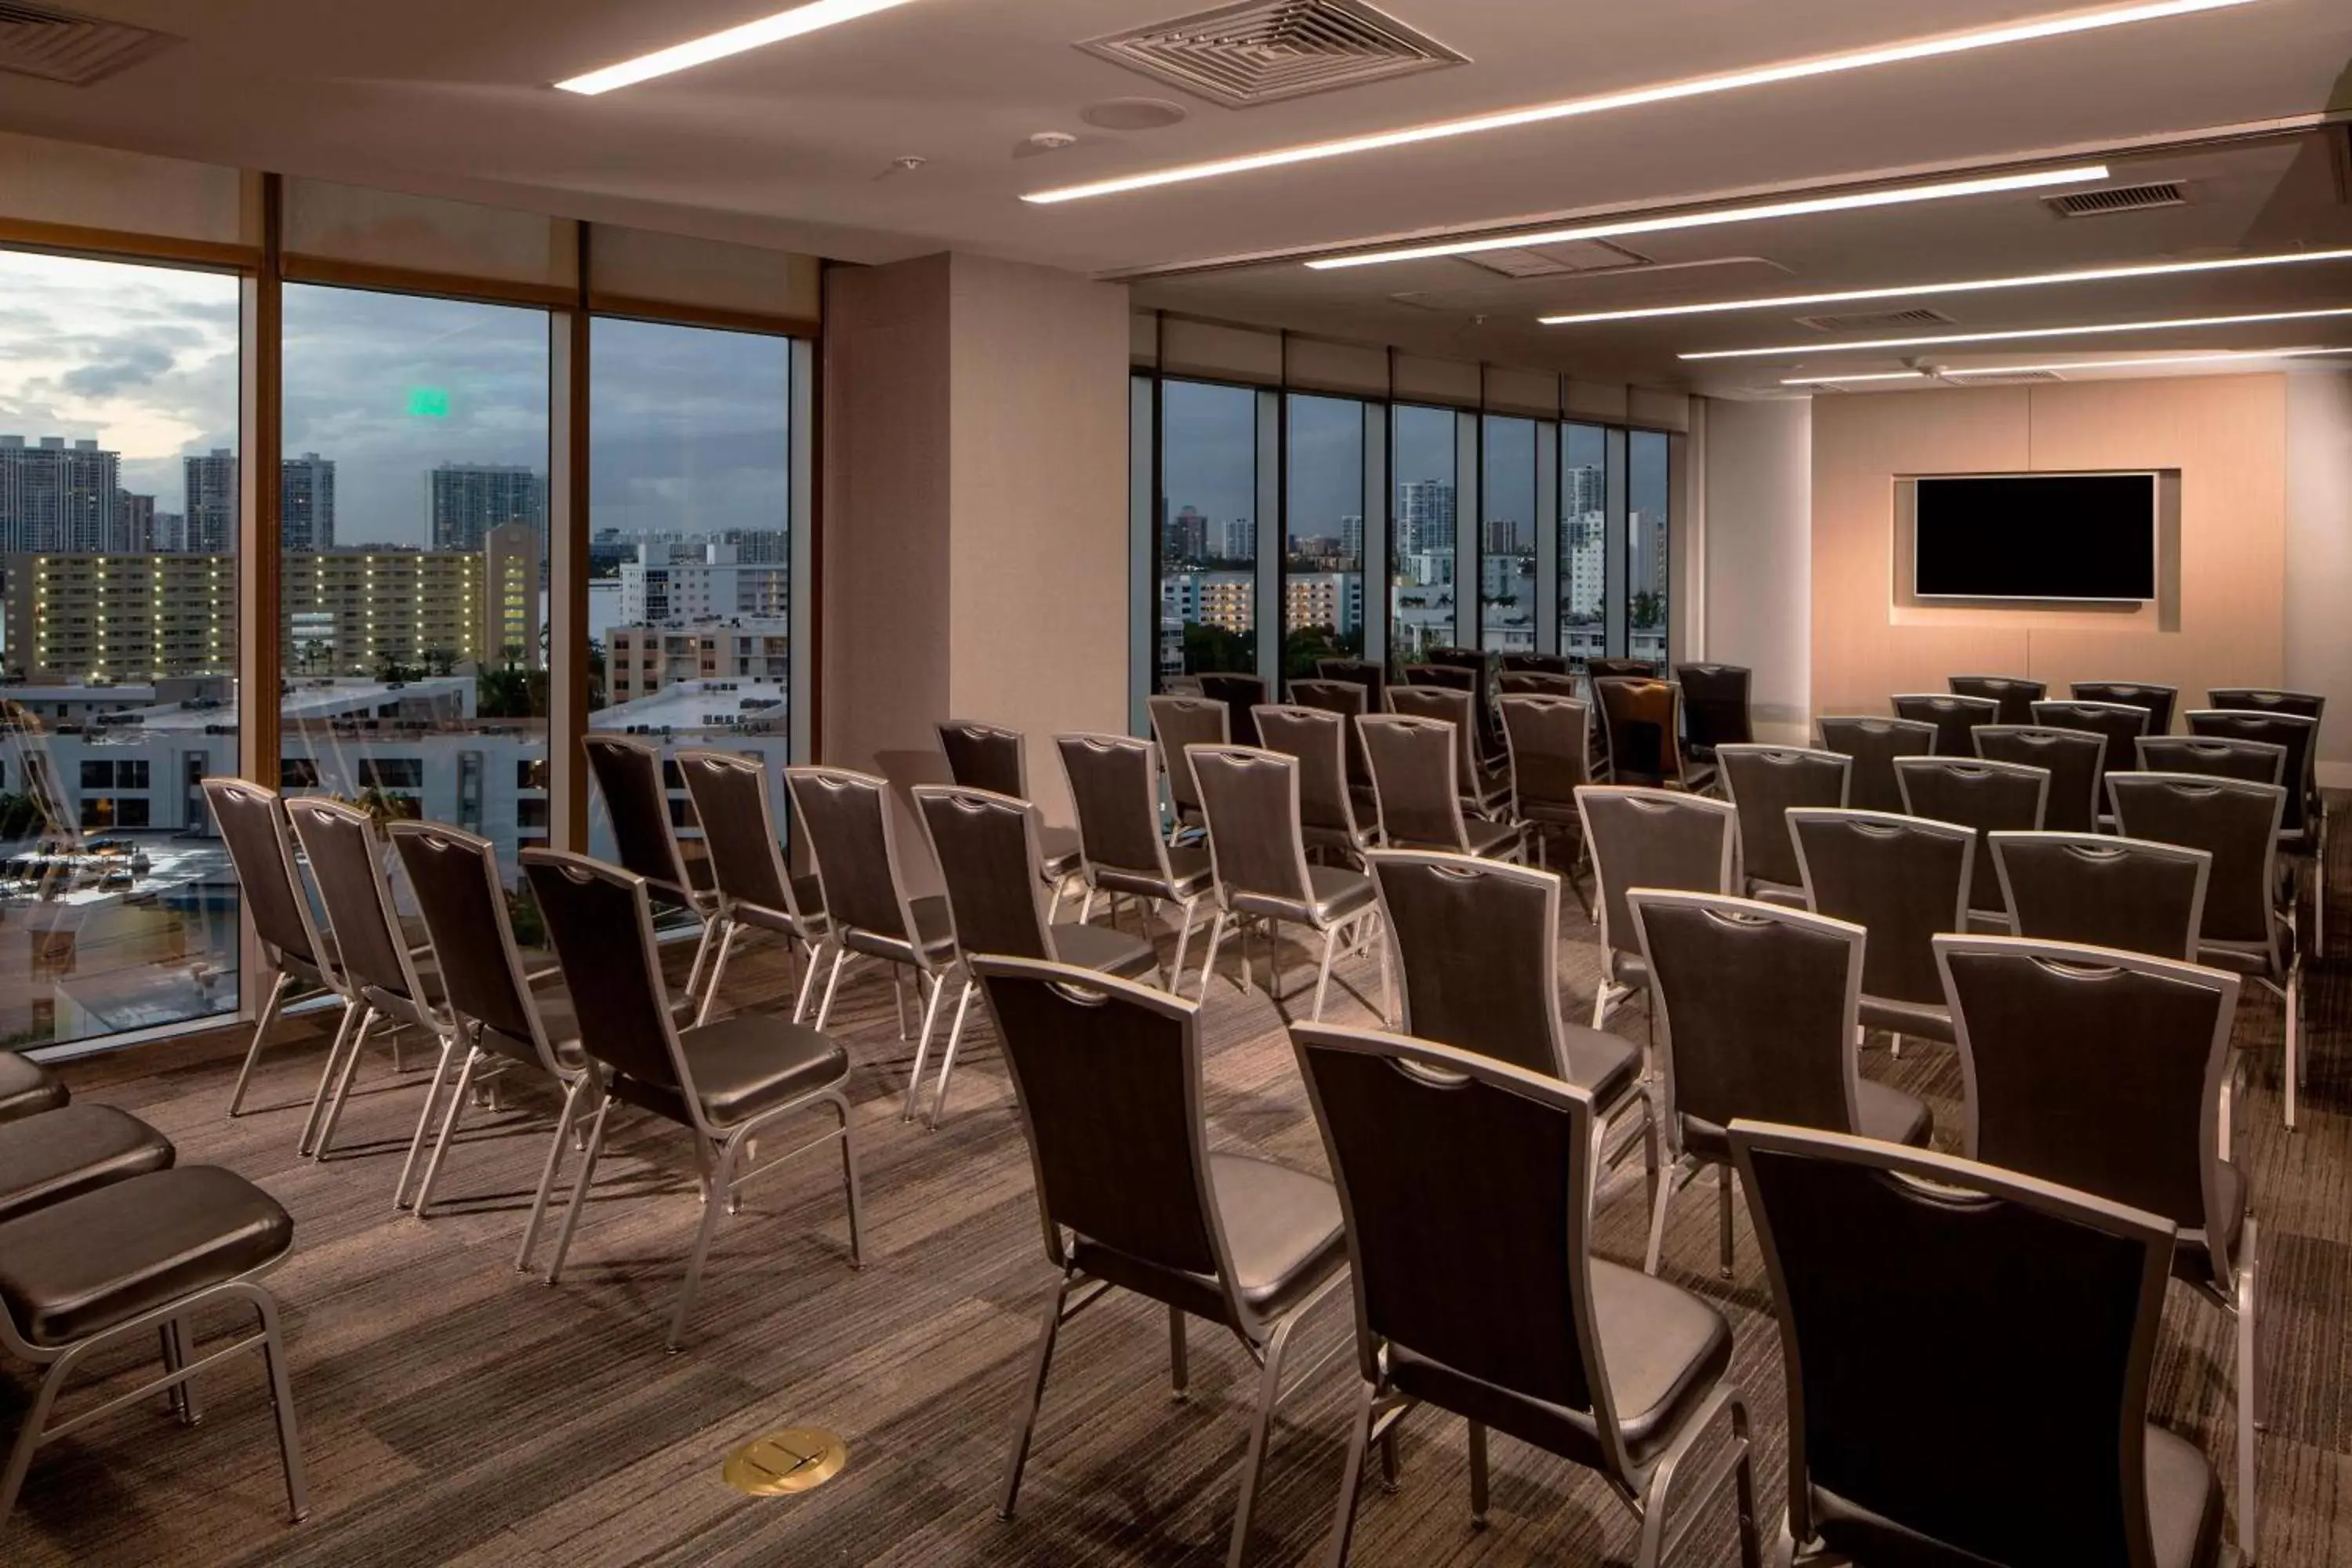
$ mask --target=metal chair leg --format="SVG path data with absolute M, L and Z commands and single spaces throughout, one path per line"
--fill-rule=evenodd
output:
M 1034 1356 L 1024 1406 L 1014 1421 L 1013 1438 L 998 1512 L 999 1520 L 1009 1521 L 1014 1517 L 1017 1498 L 1065 1308 L 1073 1282 L 1073 1275 L 1066 1270 L 1050 1295 Z
M 1205 1005 L 1207 993 L 1221 942 L 1226 919 L 1225 913 L 1221 909 L 1213 921 L 1202 972 L 1197 1002 Z
M 263 1333 L 261 1351 L 264 1356 L 279 1442 L 288 1496 L 289 1522 L 299 1523 L 309 1516 L 310 1510 L 290 1384 L 286 1366 L 285 1343 L 279 1325 L 275 1298 L 268 1291 L 256 1288 L 257 1305 Z
M 66 1375 L 77 1360 L 69 1355 L 51 1364 L 45 1373 L 29 1409 L 25 1414 L 4 1471 L 0 1471 L 0 1522 L 5 1522 L 16 1504 L 32 1458 L 48 1422 L 49 1415 Z
M 707 984 L 704 988 L 695 1021 L 698 1026 L 707 1022 L 714 1007 L 723 976 L 736 942 L 743 933 L 744 927 L 733 921 L 727 921 L 725 934 L 719 941 Z
M 298 1141 L 298 1153 L 306 1157 L 310 1152 L 340 1061 L 354 1023 L 362 1020 L 370 1011 L 357 1002 L 347 1002 L 320 1070 L 320 1079 L 302 1131 Z
M 434 1075 L 430 1080 L 407 1153 L 396 1182 L 394 1198 L 395 1209 L 405 1206 L 410 1180 L 415 1172 L 419 1153 L 427 1138 L 434 1110 L 441 1090 L 447 1079 L 449 1067 L 457 1049 L 457 1036 L 453 1033 L 443 1036 Z M 461 1100 L 467 1089 L 467 1080 L 461 1077 L 457 1095 Z M 468 1061 L 473 1054 L 468 1047 Z
M 814 991 L 818 971 L 822 964 L 824 954 L 824 943 L 820 942 L 808 945 L 807 958 L 791 1020 L 797 1025 L 805 1017 Z
M 1335 926 L 1324 933 L 1323 949 L 1312 1007 L 1311 1019 L 1317 1023 L 1321 1023 L 1339 931 Z
M 1735 1173 L 1731 1165 L 1725 1163 L 1717 1166 L 1717 1198 L 1719 1241 L 1719 1268 L 1722 1277 L 1727 1279 L 1734 1276 L 1734 1223 L 1733 1215 Z
M 1488 1525 L 1489 1481 L 1487 1431 L 1483 1424 L 1475 1420 L 1468 1423 L 1469 1476 L 1473 1529 L 1483 1530 Z
M 946 975 L 941 973 L 928 976 L 931 983 L 929 997 L 924 1007 L 922 1021 L 910 1074 L 908 1093 L 902 1110 L 902 1121 L 914 1121 L 924 1065 L 942 996 Z
M 2301 1071 L 2301 999 L 2300 962 L 2290 963 L 2284 998 L 2285 1043 L 2284 1070 L 2284 1123 L 2289 1131 L 2296 1128 Z
M 593 1081 L 590 1074 L 583 1073 L 567 1087 L 563 1105 L 555 1128 L 515 1264 L 518 1271 L 528 1272 L 553 1185 L 558 1175 L 567 1138 L 576 1123 L 581 1097 Z
M 852 1109 L 846 1097 L 836 1091 L 826 1097 L 835 1107 L 840 1118 L 840 1139 L 853 1268 L 863 1268 L 863 1250 L 862 1198 L 856 1154 Z
M 1361 1384 L 1358 1406 L 1350 1428 L 1338 1507 L 1326 1557 L 1326 1568 L 1344 1568 L 1348 1559 L 1370 1432 L 1374 1420 L 1376 1389 L 1370 1383 Z
M 742 1143 L 740 1135 L 729 1138 L 721 1147 L 710 1179 L 709 1199 L 704 1204 L 693 1247 L 689 1254 L 684 1282 L 666 1338 L 665 1349 L 674 1354 L 681 1349 L 684 1329 L 696 1297 L 719 1215 L 730 1207 L 727 1200 L 732 1192 L 738 1154 Z
M 902 1043 L 908 1039 L 908 1033 L 904 975 L 904 971 L 894 964 L 890 968 L 897 1016 L 898 1037 Z
M 1169 1320 L 1171 1387 L 1172 1396 L 1179 1401 L 1189 1400 L 1189 1365 L 1186 1314 L 1180 1309 L 1171 1305 L 1167 1310 Z
M 2237 1508 L 2242 1565 L 2255 1563 L 2259 1553 L 2259 1517 L 2256 1474 L 2257 1428 L 2263 1417 L 2263 1389 L 2254 1292 L 2256 1222 L 2250 1216 L 2245 1222 L 2237 1285 L 2236 1364 L 2238 1403 Z
M 1227 1568 L 1238 1568 L 1244 1559 L 1275 1412 L 1281 1394 L 1281 1369 L 1286 1345 L 1301 1314 L 1296 1312 L 1276 1326 L 1266 1345 L 1247 1451 L 1244 1459 L 1238 1500 L 1227 1558 Z
M 822 1031 L 827 1027 L 843 967 L 848 955 L 846 947 L 836 944 L 828 980 L 814 1027 Z
M 954 1019 L 941 1061 L 928 1125 L 929 1131 L 937 1131 L 942 1122 L 951 1072 L 965 1027 L 970 1003 L 976 988 L 975 981 L 967 976 L 962 984 Z M 910 1095 L 916 1086 L 910 1083 Z
M 284 997 L 291 984 L 291 976 L 282 972 L 277 975 L 253 1033 L 250 1044 L 234 1087 L 227 1114 L 232 1119 L 241 1114 L 241 1106 L 268 1030 L 279 1016 Z
M 187 1331 L 184 1320 L 173 1320 L 159 1330 L 163 1363 L 168 1373 L 179 1373 L 187 1363 Z M 176 1418 L 184 1426 L 194 1426 L 202 1417 L 192 1379 L 174 1385 L 171 1392 L 171 1403 Z
M 333 1135 L 347 1100 L 359 1062 L 364 1052 L 369 1025 L 364 1024 L 354 1035 L 347 1048 L 343 1064 L 311 1152 L 313 1161 L 323 1161 L 331 1146 Z M 399 1026 L 396 1021 L 372 1014 L 373 1022 L 393 1022 L 395 1039 Z
M 1661 1171 L 1654 1191 L 1648 1243 L 1645 1255 L 1644 1272 L 1654 1278 L 1658 1273 L 1666 1219 L 1676 1184 L 1675 1168 L 1668 1166 Z
M 469 1048 L 433 1149 L 421 1176 L 415 1201 L 413 1213 L 420 1219 L 426 1217 L 431 1194 L 458 1125 L 467 1094 L 476 1070 L 489 1058 L 478 1046 Z
M 601 1098 L 581 1167 L 574 1182 L 571 1200 L 559 1231 L 546 1281 L 551 1287 L 559 1282 L 561 1272 L 601 1153 L 607 1121 L 614 1101 L 608 1093 Z
M 1179 931 L 1173 963 L 1169 973 L 1171 983 L 1168 988 L 1172 994 L 1181 994 L 1184 968 L 1184 963 L 1192 931 L 1198 900 L 1182 901 L 1179 906 Z

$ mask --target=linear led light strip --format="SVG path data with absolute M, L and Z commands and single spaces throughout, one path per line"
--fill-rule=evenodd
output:
M 1701 211 L 1654 217 L 1617 220 L 1548 231 L 1424 245 L 1309 260 L 1304 264 L 1313 269 L 1334 269 L 1480 253 L 1613 237 L 1669 231 L 1901 205 L 2063 184 L 2102 181 L 2110 175 L 2106 164 L 2092 163 L 2057 169 Z
M 2136 265 L 1993 279 L 1941 281 L 1842 291 L 1773 296 L 1682 305 L 1547 316 L 1538 319 L 1544 325 L 1574 325 L 1958 293 L 2129 279 L 2352 259 L 2352 247 L 2183 262 Z
M 1917 370 L 1859 374 L 1783 378 L 1780 384 L 1790 386 L 1854 384 L 1923 379 L 1956 380 L 1972 377 L 2150 366 L 2195 364 L 2294 358 L 2352 353 L 2352 348 L 2305 347 L 2276 350 L 2214 353 L 2190 355 L 2147 356 L 2126 359 L 2056 362 L 2036 364 L 1947 368 L 1933 374 Z
M 1022 199 L 1041 205 L 1084 199 L 1677 100 L 2167 18 L 2251 4 L 2254 0 L 2157 0 L 2148 4 L 2045 16 L 2004 26 L 1895 43 L 1879 47 L 1612 92 L 1184 165 L 1027 194 Z
M 593 96 L 909 4 L 912 0 L 813 0 L 809 3 L 772 16 L 555 83 L 559 89 Z
M 1685 353 L 1676 356 L 1686 362 L 1933 346 L 1955 343 L 2029 340 L 2084 335 L 2098 335 L 2334 318 L 2352 316 L 2352 306 L 2303 310 L 2187 318 L 2158 321 L 2096 323 L 2053 327 L 1882 339 L 1838 343 L 1815 342 L 1757 348 Z

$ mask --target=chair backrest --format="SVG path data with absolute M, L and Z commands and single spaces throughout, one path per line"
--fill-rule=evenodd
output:
M 308 863 L 336 944 L 338 968 L 350 984 L 380 1006 L 387 1000 L 412 1008 L 422 1008 L 422 994 L 398 922 L 385 875 L 382 838 L 370 816 L 359 809 L 325 797 L 298 795 L 284 802 L 291 826 Z
M 1711 751 L 1722 745 L 1751 742 L 1753 739 L 1749 703 L 1752 672 L 1745 667 L 1717 663 L 1687 663 L 1674 667 L 1675 680 L 1681 693 L 1685 737 L 1691 746 Z
M 1224 704 L 1228 711 L 1228 732 L 1233 742 L 1255 747 L 1258 741 L 1251 710 L 1267 701 L 1266 682 L 1255 674 L 1213 673 L 1201 676 L 1202 699 Z
M 448 1008 L 460 1019 L 480 1026 L 478 1044 L 562 1078 L 515 945 L 496 845 L 490 840 L 436 823 L 404 821 L 392 824 L 387 833 L 399 856 L 430 943 Z
M 1593 1416 L 1594 1450 L 1569 1456 L 1622 1478 L 1633 1474 L 1613 1408 L 1593 1311 L 1590 1249 L 1594 1111 L 1584 1089 L 1427 1041 L 1322 1026 L 1296 1026 L 1291 1036 L 1340 1199 L 1357 1303 L 1360 1362 L 1368 1381 L 1381 1377 L 1383 1346 L 1393 1345 L 1472 1380 Z
M 1369 786 L 1370 773 L 1354 720 L 1368 710 L 1366 688 L 1352 682 L 1318 679 L 1300 679 L 1290 682 L 1291 704 L 1339 715 L 1344 733 L 1349 781 Z
M 2118 828 L 2134 837 L 2204 850 L 2211 858 L 2201 919 L 2200 939 L 2203 943 L 2261 949 L 2275 953 L 2276 836 L 2293 791 L 2251 782 L 2191 775 L 2136 773 L 2114 775 L 2108 783 L 2118 814 Z
M 1043 903 L 1042 853 L 1036 837 L 1036 808 L 1025 800 L 989 791 L 954 786 L 918 785 L 912 795 L 941 875 L 959 951 L 966 954 L 989 953 L 1044 960 L 1055 959 Z
M 1995 832 L 1988 837 L 2012 933 L 2021 938 L 2104 947 L 2186 961 L 2194 955 L 2211 858 L 2200 850 L 2112 835 L 2050 832 Z
M 1230 1257 L 1210 1187 L 1195 1006 L 1175 997 L 1100 973 L 1027 960 L 984 956 L 971 961 L 1003 1045 L 1031 1155 L 1047 1254 L 1057 1266 L 1069 1262 L 1062 1230 L 1149 1269 L 1223 1282 L 1231 1279 Z
M 1679 1149 L 1685 1117 L 1718 1130 L 1746 1116 L 1832 1131 L 1849 1131 L 1857 1125 L 1859 1080 L 1855 1042 L 1866 936 L 1851 923 L 1753 900 L 1642 889 L 1629 898 L 1651 977 L 1673 1144 Z
M 1475 694 L 1477 684 L 1477 671 L 1459 666 L 1433 662 L 1410 663 L 1402 667 L 1402 686 L 1433 687 Z M 1399 687 L 1393 685 L 1391 689 L 1391 708 Z
M 1727 895 L 1735 891 L 1736 810 L 1730 803 L 1682 793 L 1624 785 L 1587 785 L 1576 793 L 1598 890 L 1597 903 L 1604 952 L 1640 953 L 1640 938 L 1625 900 L 1630 889 L 1644 888 Z
M 677 838 L 662 771 L 660 747 L 634 737 L 593 731 L 583 736 L 583 746 L 607 813 L 619 865 L 646 879 L 655 893 L 672 902 L 691 904 L 691 885 Z
M 786 780 L 815 866 L 829 920 L 837 930 L 853 930 L 888 942 L 911 942 L 915 930 L 899 874 L 887 781 L 877 776 L 833 768 L 796 767 L 786 769 Z
M 1361 687 L 1366 692 L 1364 709 L 1368 712 L 1385 711 L 1385 695 L 1389 683 L 1387 668 L 1378 662 L 1357 659 L 1318 659 L 1316 668 L 1318 678 L 1327 680 L 1343 681 Z
M 1872 997 L 1915 1004 L 1941 1005 L 1942 990 L 1930 943 L 1937 933 L 1964 931 L 1977 833 L 1967 826 L 1894 814 L 1802 807 L 1788 813 L 1809 907 L 1817 913 L 1859 925 L 1869 932 L 1862 990 Z
M 1502 696 L 1523 695 L 1542 695 L 1578 699 L 1580 689 L 1577 677 L 1569 674 L 1535 670 L 1507 670 L 1498 677 L 1497 690 Z
M 1476 699 L 1466 687 L 1415 682 L 1391 687 L 1389 694 L 1391 711 L 1398 715 L 1440 721 L 1455 727 L 1457 784 L 1476 776 L 1477 758 Z M 1458 669 L 1448 669 L 1448 674 L 1467 674 Z
M 1897 756 L 1934 754 L 1939 735 L 1936 726 L 1919 721 L 1859 716 L 1827 716 L 1819 721 L 1822 749 L 1853 758 L 1847 804 L 1857 809 L 1901 812 L 1900 788 L 1894 774 L 1893 763 Z
M 2042 826 L 2052 831 L 2077 833 L 2094 832 L 2101 807 L 2101 762 L 2107 743 L 2105 737 L 2095 732 L 2030 724 L 1979 726 L 1973 735 L 1979 758 L 2042 768 L 2051 774 Z
M 2161 1217 L 1987 1165 L 1863 1139 L 1744 1122 L 1730 1129 L 1732 1148 L 1763 1254 L 1780 1331 L 1790 1425 L 1789 1529 L 1863 1561 L 1998 1563 L 2087 1568 L 2154 1568 L 2145 1457 L 2148 1389 L 2175 1232 Z M 1951 1553 L 1920 1552 L 1921 1536 L 1952 1548 Z
M 520 851 L 521 866 L 541 911 L 567 989 L 572 997 L 584 1053 L 617 1074 L 680 1100 L 690 1125 L 700 1126 L 701 1113 L 673 1027 L 645 879 L 620 868 L 566 852 L 533 847 Z
M 2308 801 L 2314 788 L 2318 719 L 2285 710 L 2205 710 L 2190 711 L 2186 717 L 2190 734 L 2198 737 L 2265 742 L 2284 747 L 2287 752 L 2281 780 L 2288 794 L 2280 830 L 2300 834 L 2306 826 Z
M 1576 789 L 1591 782 L 1590 750 L 1591 733 L 1590 710 L 1586 703 L 1565 696 L 1514 694 L 1504 695 L 1499 703 L 1510 765 L 1515 805 L 1521 813 L 1533 805 L 1560 809 L 1573 807 Z
M 2005 725 L 2027 725 L 2032 723 L 2031 704 L 2047 696 L 2047 683 L 2024 678 L 1977 675 L 1955 675 L 1948 678 L 1948 687 L 1954 695 L 1987 698 L 1996 701 L 1999 710 L 1996 722 Z
M 1191 747 L 1189 763 L 1201 787 L 1213 870 L 1221 890 L 1229 895 L 1250 895 L 1297 905 L 1313 902 L 1300 816 L 1299 763 L 1289 755 L 1256 747 Z
M 1741 870 L 1744 879 L 1795 889 L 1801 884 L 1801 873 L 1784 816 L 1789 808 L 1809 806 L 1842 807 L 1847 805 L 1853 760 L 1837 752 L 1752 743 L 1721 747 L 1717 761 L 1737 813 Z
M 1981 761 L 1969 755 L 1896 758 L 1895 767 L 1906 813 L 1914 816 L 1965 825 L 1977 830 L 1969 908 L 1998 912 L 2006 907 L 1987 837 L 1993 831 L 2039 831 L 2042 826 L 2051 779 L 2047 769 L 2022 764 Z
M 2167 685 L 2116 681 L 2072 682 L 2069 696 L 2077 700 L 2142 707 L 2149 714 L 2144 735 L 2162 736 L 2169 733 L 2178 698 L 2178 688 Z
M 1890 700 L 1896 717 L 1932 725 L 1937 731 L 1933 755 L 1950 757 L 1974 756 L 1971 731 L 1979 724 L 1998 721 L 1999 705 L 1993 699 L 1938 693 L 1913 693 L 1895 695 Z
M 2324 719 L 2326 698 L 2321 694 L 2271 689 L 2242 688 L 2221 688 L 2208 690 L 2209 706 L 2214 710 L 2246 711 L 2275 711 L 2306 717 L 2317 721 Z
M 2101 735 L 2105 740 L 2097 775 L 2103 781 L 2110 772 L 2131 771 L 2137 765 L 2136 741 L 2147 731 L 2148 709 L 2134 704 L 2067 700 L 2041 701 L 2033 704 L 2034 723 L 2043 726 L 2072 729 Z M 2096 797 L 2104 810 L 2105 792 L 2102 784 Z
M 1528 652 L 1524 653 L 1507 653 L 1500 656 L 1499 666 L 1501 674 L 1544 674 L 1573 679 L 1569 658 L 1563 655 Z
M 2138 767 L 2143 771 L 2235 778 L 2272 784 L 2285 784 L 2288 748 L 2274 742 L 2231 738 L 2188 735 L 2144 736 L 2137 742 Z
M 1654 679 L 1602 678 L 1591 682 L 1603 714 L 1614 778 L 1618 783 L 1660 785 L 1683 782 L 1684 767 L 1679 737 L 1680 692 L 1672 683 Z
M 1056 736 L 1055 744 L 1072 796 L 1086 865 L 1164 879 L 1171 876 L 1165 840 L 1160 834 L 1159 800 L 1160 747 L 1156 742 L 1119 735 L 1075 733 Z M 1181 758 L 1171 765 L 1171 784 L 1181 769 L 1189 785 L 1190 774 Z
M 1366 714 L 1357 721 L 1372 773 L 1380 829 L 1386 843 L 1466 852 L 1469 847 L 1459 795 L 1461 727 L 1448 721 L 1396 714 Z
M 2221 1112 L 2240 979 L 2232 974 L 2173 960 L 2092 946 L 2038 942 L 2016 938 L 1949 936 L 1937 942 L 1960 1055 L 1967 1105 L 1965 1152 L 1969 1157 L 2161 1215 L 2184 1230 L 2203 1230 L 2218 1247 L 2237 1217 L 2226 1212 L 2221 1173 Z
M 782 914 L 798 926 L 802 917 L 776 829 L 765 761 L 760 757 L 709 749 L 689 749 L 677 752 L 675 760 L 695 809 L 707 848 L 714 887 L 725 905 L 746 906 Z
M 1404 1029 L 1409 1034 L 1556 1079 L 1569 1077 L 1559 1010 L 1558 954 L 1560 879 L 1549 871 L 1458 855 L 1416 851 L 1374 850 L 1366 855 L 1382 902 L 1385 923 L 1402 981 Z
M 1024 737 L 1018 731 L 979 721 L 954 720 L 940 722 L 935 728 L 954 784 L 1024 800 L 1029 798 L 1025 777 Z
M 1234 738 L 1231 709 L 1224 701 L 1208 698 L 1158 695 L 1146 700 L 1154 741 L 1167 766 L 1170 796 L 1180 812 L 1198 812 L 1200 796 L 1184 762 L 1184 749 L 1191 744 L 1225 744 Z
M 260 941 L 271 949 L 323 973 L 321 943 L 310 902 L 301 889 L 294 865 L 283 805 L 277 792 L 239 778 L 215 776 L 204 779 L 201 786 L 213 811 L 237 879 L 241 900 Z
M 1654 679 L 1659 675 L 1659 665 L 1654 660 L 1619 657 L 1592 657 L 1584 661 L 1588 679 L 1594 681 L 1608 679 Z
M 1267 705 L 1255 710 L 1254 718 L 1265 750 L 1289 756 L 1297 763 L 1300 824 L 1307 828 L 1343 834 L 1353 839 L 1360 832 L 1349 787 L 1348 744 L 1353 723 L 1330 710 L 1308 707 Z

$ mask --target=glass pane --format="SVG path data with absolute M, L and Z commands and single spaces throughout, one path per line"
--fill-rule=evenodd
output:
M 1448 410 L 1399 405 L 1394 411 L 1393 469 L 1397 479 L 1391 595 L 1391 651 L 1396 663 L 1411 663 L 1424 659 L 1427 649 L 1454 643 L 1456 415 Z
M 592 727 L 651 733 L 667 747 L 720 746 L 765 759 L 777 824 L 786 821 L 782 771 L 790 759 L 792 339 L 599 318 L 592 323 L 590 420 L 592 547 L 589 617 Z M 610 826 L 592 788 L 592 852 L 611 855 Z M 672 813 L 695 838 L 689 803 L 673 773 Z
M 545 798 L 519 781 L 543 778 L 547 753 L 546 596 L 549 319 L 539 310 L 292 284 L 284 292 L 284 453 L 281 480 L 282 775 L 290 790 L 346 798 L 377 817 L 439 820 L 493 840 L 511 876 L 517 847 L 545 836 L 524 827 L 524 800 Z
M 1292 394 L 1288 399 L 1286 574 L 1286 634 L 1284 672 L 1286 679 L 1312 677 L 1318 658 L 1361 657 L 1364 647 L 1363 531 L 1364 527 L 1364 405 L 1351 400 Z
M 0 1048 L 26 1048 L 184 1022 L 237 1007 L 237 888 L 197 781 L 237 771 L 235 610 L 238 506 L 234 468 L 239 437 L 239 289 L 236 279 L 203 273 L 0 251 L 0 656 L 9 685 L 0 690 Z
M 1183 674 L 1255 670 L 1256 553 L 1256 394 L 1246 388 L 1168 380 L 1162 384 L 1160 614 L 1163 641 L 1171 629 L 1181 637 Z
M 1627 561 L 1629 649 L 1632 657 L 1664 663 L 1666 657 L 1670 533 L 1669 437 L 1662 433 L 1636 431 L 1630 435 L 1629 456 Z
M 1608 476 L 1606 432 L 1599 426 L 1570 425 L 1561 427 L 1559 574 L 1561 652 L 1580 668 L 1587 658 L 1605 653 Z
M 1481 646 L 1492 653 L 1534 652 L 1536 607 L 1536 423 L 1530 419 L 1488 416 L 1483 419 L 1483 461 L 1480 605 Z

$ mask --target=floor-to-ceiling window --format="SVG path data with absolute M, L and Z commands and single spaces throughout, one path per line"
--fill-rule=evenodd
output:
M 1668 608 L 1670 601 L 1671 451 L 1669 437 L 1656 431 L 1630 432 L 1627 492 L 1626 615 L 1629 655 L 1664 664 L 1668 657 Z
M 1390 645 L 1392 658 L 1400 664 L 1419 661 L 1433 648 L 1455 643 L 1456 502 L 1458 461 L 1457 415 L 1452 410 L 1400 404 L 1392 412 L 1392 467 L 1395 494 L 1391 525 Z
M 236 278 L 208 272 L 0 251 L 0 1048 L 27 1049 L 202 1019 L 238 1006 L 237 888 L 197 784 L 204 776 L 237 771 L 236 587 L 240 300 Z
M 1286 396 L 1284 676 L 1286 679 L 1311 676 L 1319 658 L 1362 657 L 1366 647 L 1365 578 L 1365 405 L 1351 399 L 1296 394 Z
M 1559 588 L 1560 651 L 1580 668 L 1590 658 L 1606 653 L 1606 609 L 1609 593 L 1609 432 L 1597 426 L 1571 424 L 1560 426 Z
M 1259 393 L 1246 387 L 1168 379 L 1160 384 L 1160 457 L 1159 616 L 1164 637 L 1160 677 L 1220 672 L 1253 672 L 1258 668 L 1259 587 Z
M 1533 419 L 1489 415 L 1483 419 L 1479 598 L 1480 646 L 1488 652 L 1504 654 L 1535 652 L 1537 608 L 1538 423 Z

